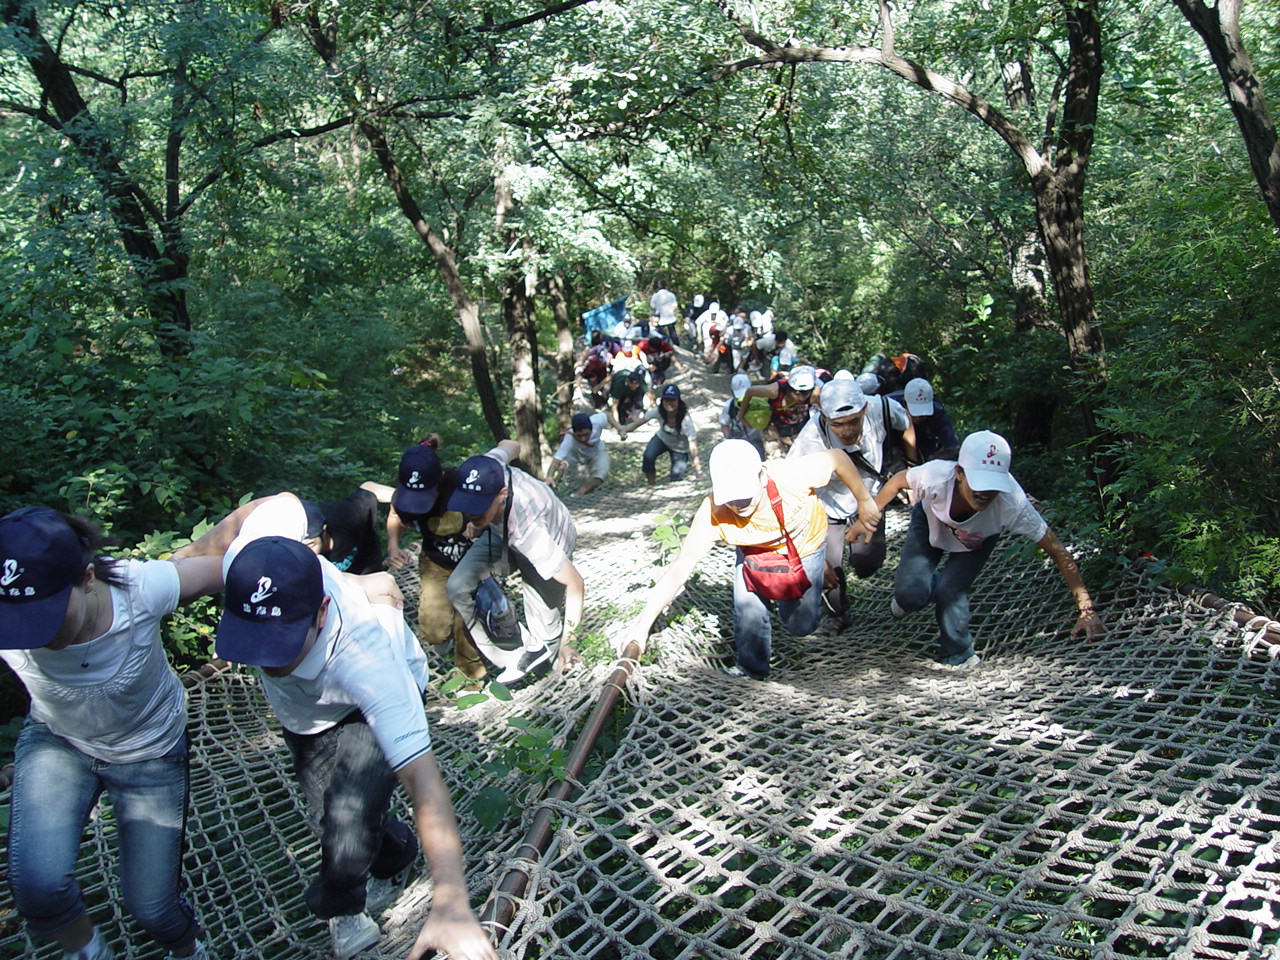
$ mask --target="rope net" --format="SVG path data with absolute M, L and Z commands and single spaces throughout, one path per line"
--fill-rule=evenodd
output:
M 995 552 L 972 590 L 972 624 L 983 663 L 966 671 L 935 667 L 932 609 L 897 620 L 889 614 L 892 573 L 907 514 L 889 510 L 887 567 L 869 581 L 850 580 L 851 626 L 796 639 L 775 624 L 772 678 L 765 682 L 731 679 L 714 668 L 731 650 L 731 550 L 718 546 L 666 615 L 631 681 L 581 793 L 570 801 L 543 801 L 553 751 L 571 747 L 611 668 L 549 676 L 505 703 L 492 699 L 464 710 L 433 686 L 426 698 L 439 762 L 451 786 L 477 908 L 512 868 L 530 877 L 508 928 L 495 931 L 504 957 L 807 958 L 1272 957 L 1280 955 L 1280 790 L 1276 776 L 1276 649 L 1265 642 L 1266 620 L 1239 628 L 1229 615 L 1168 590 L 1137 569 L 1096 600 L 1108 623 L 1105 640 L 1072 641 L 1072 600 L 1052 564 L 1013 541 Z M 218 958 L 328 957 L 327 927 L 308 913 L 301 895 L 320 858 L 278 729 L 252 674 L 229 669 L 191 678 L 190 696 L 193 760 L 186 879 L 210 946 Z M 642 440 L 610 444 L 614 470 L 603 488 L 583 498 L 561 489 L 579 524 L 578 563 L 588 587 L 584 635 L 609 632 L 636 612 L 662 561 L 651 531 L 658 516 L 691 513 L 702 490 L 694 480 L 645 488 L 638 475 Z M 110 805 L 100 804 L 87 830 L 78 873 L 92 912 L 120 958 L 158 958 L 120 902 Z M 405 955 L 431 905 L 425 866 L 379 919 L 384 938 L 362 957 Z M 0 958 L 59 956 L 28 938 L 6 885 L 0 891 Z M 727 384 L 684 386 L 707 453 Z M 556 825 L 549 851 L 536 861 L 517 854 L 525 827 L 541 803 L 553 803 Z M 496 787 L 514 802 L 495 828 L 480 826 L 477 799 Z M 529 728 L 542 736 L 531 760 Z M 431 650 L 437 676 L 448 668 Z

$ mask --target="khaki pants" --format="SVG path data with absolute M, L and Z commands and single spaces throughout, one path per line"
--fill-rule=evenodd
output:
M 483 678 L 487 669 L 460 616 L 449 602 L 446 592 L 446 585 L 451 571 L 423 557 L 419 563 L 420 590 L 417 619 L 417 637 L 421 643 L 437 645 L 453 640 L 454 666 L 469 679 L 476 680 Z

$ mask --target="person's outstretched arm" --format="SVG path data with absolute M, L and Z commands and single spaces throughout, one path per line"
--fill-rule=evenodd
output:
M 1038 541 L 1038 545 L 1053 559 L 1072 594 L 1078 610 L 1078 617 L 1071 634 L 1073 640 L 1083 632 L 1090 640 L 1105 635 L 1105 627 L 1094 606 L 1077 564 L 1050 528 L 1046 527 L 1045 535 Z
M 238 535 L 245 520 L 259 505 L 279 497 L 295 498 L 292 493 L 281 493 L 273 496 L 257 498 L 235 509 L 199 538 L 191 543 L 173 552 L 172 559 L 177 560 L 190 557 L 211 556 L 222 557 Z
M 710 551 L 716 540 L 710 521 L 710 501 L 708 497 L 698 509 L 677 555 L 652 588 L 641 613 L 615 641 L 617 653 L 623 653 L 631 642 L 635 642 L 642 653 L 654 621 L 675 598 L 699 563 Z
M 430 869 L 433 882 L 432 905 L 427 918 L 408 956 L 408 960 L 420 960 L 431 948 L 445 953 L 454 960 L 496 960 L 497 952 L 471 909 L 463 865 L 462 848 L 451 800 L 433 753 L 429 752 L 416 758 L 398 770 L 397 774 L 410 799 L 419 840 Z

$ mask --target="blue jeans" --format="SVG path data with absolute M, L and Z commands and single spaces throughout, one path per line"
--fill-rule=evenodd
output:
M 671 461 L 669 479 L 675 481 L 684 479 L 689 467 L 689 453 L 677 453 L 671 449 L 655 434 L 649 441 L 644 452 L 642 460 L 642 471 L 646 477 L 655 477 L 657 460 L 663 453 L 669 453 Z
M 733 589 L 733 623 L 737 663 L 746 672 L 757 678 L 769 675 L 772 635 L 769 602 L 747 588 L 742 571 L 744 556 L 741 549 L 736 549 Z M 777 601 L 779 618 L 790 633 L 801 636 L 810 633 L 817 627 L 822 615 L 821 601 L 825 556 L 825 549 L 821 547 L 801 560 L 810 582 L 810 588 L 800 599 L 793 601 Z
M 313 913 L 322 919 L 363 912 L 367 877 L 388 878 L 400 872 L 416 858 L 418 847 L 415 835 L 407 825 L 388 816 L 391 797 L 398 780 L 361 713 L 357 709 L 337 725 L 319 734 L 301 735 L 283 729 L 284 738 L 291 751 L 295 772 L 307 801 L 309 824 L 321 835 L 321 875 L 307 887 L 303 897 Z
M 894 584 L 894 595 L 900 607 L 907 611 L 917 611 L 933 601 L 940 634 L 939 663 L 961 664 L 974 653 L 973 637 L 969 629 L 970 612 L 968 591 L 999 540 L 999 535 L 989 537 L 978 550 L 958 552 L 945 551 L 930 545 L 928 523 L 921 504 L 912 507 L 910 523 L 902 546 Z M 945 554 L 946 560 L 940 571 L 936 569 Z
M 168 950 L 191 944 L 200 932 L 192 908 L 180 889 L 189 788 L 188 756 L 185 736 L 163 757 L 129 763 L 111 763 L 88 756 L 43 724 L 28 719 L 15 746 L 16 768 L 11 800 L 8 873 L 15 904 L 33 932 L 44 935 L 54 934 L 83 915 L 86 905 L 74 873 L 84 826 L 104 789 L 110 800 L 118 835 L 120 884 L 126 908 L 145 932 Z

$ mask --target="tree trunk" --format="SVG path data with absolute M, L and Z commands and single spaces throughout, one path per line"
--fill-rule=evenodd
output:
M 503 312 L 508 338 L 512 367 L 513 413 L 517 440 L 520 444 L 526 469 L 541 477 L 543 450 L 541 406 L 537 384 L 536 367 L 538 362 L 534 292 L 536 285 L 536 275 L 531 265 L 532 244 L 525 239 L 517 237 L 517 231 L 510 228 L 509 219 L 516 206 L 509 181 L 500 169 L 494 180 L 495 210 L 499 233 L 507 242 L 508 250 L 519 250 L 523 255 L 509 266 L 503 284 Z
M 1038 229 L 1029 229 L 1011 252 L 1010 269 L 1015 299 L 1014 332 L 1019 337 L 1029 336 L 1033 330 L 1050 322 L 1050 307 L 1046 295 L 1045 255 Z M 1051 445 L 1053 420 L 1057 400 L 1049 393 L 1049 385 L 1027 384 L 1020 394 L 1014 417 L 1013 443 L 1014 449 L 1025 449 L 1030 446 L 1047 447 Z
M 495 440 L 505 439 L 508 435 L 495 392 L 485 351 L 484 337 L 477 306 L 469 296 L 458 270 L 456 255 L 426 221 L 404 178 L 383 131 L 371 122 L 362 122 L 359 128 L 369 143 L 404 214 L 419 237 L 432 253 L 455 308 L 466 339 L 473 377 L 485 420 Z
M 547 296 L 554 314 L 557 336 L 556 369 L 557 373 L 556 408 L 558 432 L 562 434 L 570 429 L 573 412 L 573 397 L 576 379 L 574 340 L 569 303 L 571 292 L 569 282 L 562 272 L 556 272 L 547 283 Z
M 156 321 L 156 332 L 162 352 L 172 357 L 188 353 L 191 322 L 185 299 L 185 283 L 188 260 L 177 220 L 160 223 L 166 244 L 163 255 L 152 232 L 151 219 L 165 220 L 152 204 L 153 216 L 148 218 L 146 195 L 141 186 L 124 172 L 117 149 L 85 103 L 72 73 L 40 31 L 33 4 L 19 0 L 7 0 L 0 5 L 0 18 L 18 31 L 26 59 L 47 103 L 53 107 L 54 117 L 42 112 L 42 119 L 69 139 L 98 185 L 138 277 L 148 314 Z M 181 140 L 173 140 L 174 150 Z
M 1280 145 L 1263 87 L 1242 41 L 1239 21 L 1243 0 L 1219 0 L 1217 7 L 1209 8 L 1200 0 L 1173 0 L 1176 6 L 1204 41 L 1222 82 L 1227 99 L 1243 138 L 1254 176 L 1273 223 L 1280 229 Z

